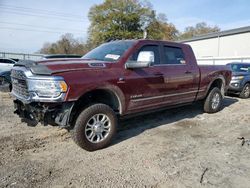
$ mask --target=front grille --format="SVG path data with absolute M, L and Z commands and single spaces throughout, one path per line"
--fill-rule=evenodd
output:
M 26 81 L 26 77 L 23 71 L 19 70 L 12 69 L 11 73 L 12 85 L 12 92 L 18 97 L 20 97 L 24 99 L 28 99 L 29 97 L 28 87 Z
M 26 77 L 23 71 L 19 70 L 12 69 L 11 72 L 11 77 L 13 77 L 17 79 L 24 80 L 26 80 Z

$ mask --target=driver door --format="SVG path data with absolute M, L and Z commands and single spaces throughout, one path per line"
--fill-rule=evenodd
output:
M 161 60 L 160 55 L 160 46 L 157 44 L 148 44 L 142 46 L 131 56 L 129 60 L 138 63 L 144 61 L 148 58 L 150 61 L 151 66 L 144 68 L 125 69 L 125 75 L 124 73 L 125 82 L 122 88 L 125 90 L 126 96 L 128 100 L 128 107 L 127 111 L 132 112 L 141 111 L 141 109 L 148 109 L 153 108 L 157 106 L 162 105 L 162 99 L 157 96 L 161 96 L 164 91 L 165 85 L 164 81 L 164 77 L 162 73 L 158 67 L 154 67 L 155 64 L 160 64 Z M 148 57 L 146 57 L 147 55 L 148 53 Z

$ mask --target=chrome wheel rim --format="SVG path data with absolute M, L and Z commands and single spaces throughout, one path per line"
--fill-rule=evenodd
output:
M 212 109 L 217 109 L 219 105 L 220 101 L 220 95 L 217 93 L 216 92 L 213 96 L 212 101 Z
M 97 143 L 101 142 L 106 139 L 110 132 L 111 128 L 111 122 L 108 116 L 104 114 L 96 114 L 89 119 L 85 128 L 85 135 L 89 142 L 90 141 L 92 143 Z
M 244 92 L 245 97 L 248 97 L 250 94 L 250 87 L 248 86 L 246 86 Z

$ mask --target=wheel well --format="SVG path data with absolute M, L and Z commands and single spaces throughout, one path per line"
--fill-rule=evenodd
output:
M 216 87 L 220 89 L 222 89 L 223 81 L 220 79 L 216 79 L 216 81 L 215 79 L 211 85 L 209 90 L 214 89 L 212 88 Z
M 95 103 L 101 103 L 105 104 L 109 106 L 113 109 L 115 113 L 119 113 L 121 108 L 119 100 L 116 94 L 111 91 L 103 89 L 95 89 L 97 90 L 90 91 L 86 93 L 82 96 L 76 101 L 71 113 L 70 122 L 71 125 L 75 123 L 74 122 L 78 116 L 81 111 L 88 106 Z
M 223 87 L 222 89 L 223 83 L 222 79 L 217 79 L 215 80 L 214 80 L 207 91 L 206 96 L 207 97 L 211 90 L 216 87 L 220 89 L 221 90 L 223 95 L 224 95 L 224 91 L 223 93 L 224 89 Z

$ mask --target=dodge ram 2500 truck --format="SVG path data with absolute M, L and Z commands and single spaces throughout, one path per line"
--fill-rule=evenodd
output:
M 81 147 L 87 150 L 91 151 L 103 148 L 109 144 L 116 133 L 117 125 L 117 119 L 131 115 L 163 108 L 170 108 L 182 105 L 190 104 L 196 101 L 204 100 L 204 111 L 208 113 L 213 113 L 218 111 L 221 107 L 224 94 L 228 87 L 231 77 L 231 71 L 225 66 L 198 66 L 193 52 L 190 46 L 183 44 L 170 42 L 149 40 L 121 40 L 119 41 L 113 41 L 103 44 L 89 52 L 81 58 L 76 59 L 57 59 L 34 61 L 28 61 L 18 62 L 14 67 L 11 73 L 13 86 L 12 93 L 17 114 L 30 125 L 35 125 L 39 122 L 45 124 L 56 125 L 71 130 L 75 142 Z

